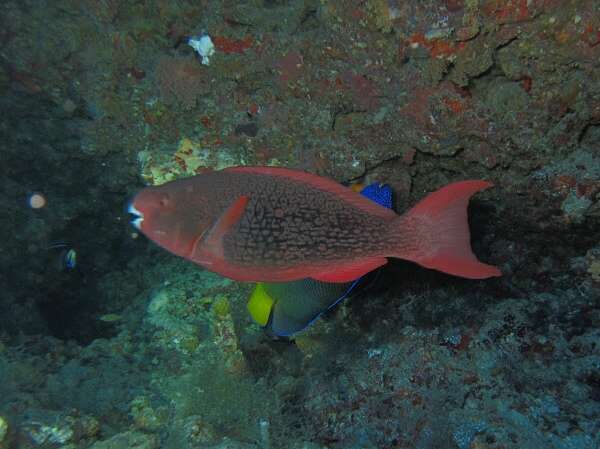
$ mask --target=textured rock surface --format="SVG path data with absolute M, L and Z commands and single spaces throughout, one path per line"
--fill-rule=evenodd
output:
M 521 448 L 590 449 L 600 446 L 600 357 L 598 341 L 600 306 L 600 9 L 594 0 L 298 1 L 211 1 L 4 1 L 0 6 L 0 148 L 2 168 L 0 279 L 0 414 L 9 427 L 3 444 L 11 449 L 45 445 L 84 448 L 125 447 L 420 448 Z M 250 287 L 225 282 L 151 246 L 127 227 L 123 204 L 140 187 L 239 163 L 296 167 L 346 182 L 386 182 L 394 188 L 396 210 L 402 211 L 433 190 L 451 181 L 478 177 L 493 181 L 496 187 L 478 196 L 470 208 L 473 244 L 481 258 L 502 268 L 503 278 L 481 282 L 464 281 L 395 261 L 383 271 L 377 285 L 338 309 L 293 342 L 269 340 L 247 317 L 244 303 Z M 203 65 L 185 40 L 207 32 L 216 46 L 209 65 Z M 46 206 L 34 210 L 27 202 L 34 192 L 45 197 Z M 76 269 L 65 266 L 64 248 L 77 251 Z

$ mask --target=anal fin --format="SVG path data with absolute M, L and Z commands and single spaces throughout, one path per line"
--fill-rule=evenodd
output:
M 334 269 L 311 276 L 313 279 L 324 282 L 351 282 L 387 263 L 387 259 L 383 257 L 378 257 L 340 265 L 336 265 Z

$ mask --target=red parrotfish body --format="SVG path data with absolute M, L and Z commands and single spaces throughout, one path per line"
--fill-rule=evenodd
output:
M 329 282 L 349 282 L 385 264 L 389 257 L 406 259 L 427 267 L 458 276 L 477 279 L 500 275 L 498 268 L 479 262 L 471 250 L 467 211 L 469 199 L 474 193 L 492 186 L 487 181 L 471 180 L 453 183 L 429 195 L 409 211 L 401 216 L 367 199 L 360 194 L 329 179 L 295 170 L 270 167 L 233 167 L 171 182 L 160 186 L 145 188 L 136 195 L 128 210 L 138 216 L 133 222 L 143 234 L 165 249 L 226 277 L 241 281 L 281 282 L 309 278 Z

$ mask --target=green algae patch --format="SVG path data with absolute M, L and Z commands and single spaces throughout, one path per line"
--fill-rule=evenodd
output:
M 213 305 L 213 312 L 217 318 L 222 319 L 226 317 L 226 316 L 230 314 L 231 310 L 229 302 L 226 297 L 223 296 L 216 299 Z
M 1 416 L 0 417 L 0 448 L 5 446 L 4 445 L 4 441 L 6 440 L 8 433 L 8 424 L 5 418 Z

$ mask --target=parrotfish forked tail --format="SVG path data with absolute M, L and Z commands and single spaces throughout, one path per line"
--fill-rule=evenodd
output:
M 452 183 L 429 195 L 402 216 L 374 203 L 360 194 L 329 179 L 295 170 L 270 167 L 233 167 L 171 182 L 160 186 L 145 188 L 136 195 L 128 209 L 138 217 L 132 222 L 146 236 L 164 248 L 221 275 L 240 281 L 284 282 L 307 278 L 328 282 L 349 282 L 385 264 L 389 256 L 409 260 L 423 266 L 461 277 L 478 279 L 501 275 L 496 267 L 479 262 L 471 250 L 467 211 L 469 199 L 475 193 L 493 185 L 487 181 L 471 180 Z

